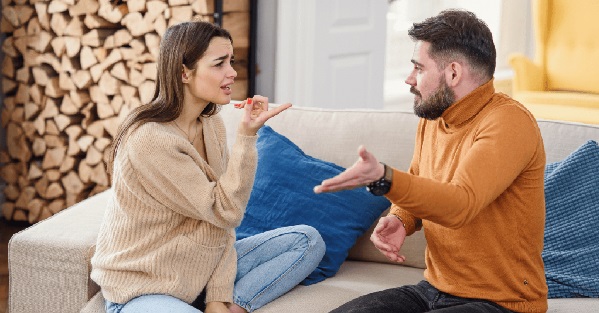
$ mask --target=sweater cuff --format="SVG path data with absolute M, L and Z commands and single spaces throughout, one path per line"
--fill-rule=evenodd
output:
M 388 216 L 394 216 L 400 219 L 400 220 L 403 224 L 405 229 L 406 229 L 406 236 L 412 235 L 417 230 L 416 227 L 416 223 L 415 219 L 412 215 L 407 212 L 403 210 L 399 210 L 399 209 L 395 207 L 389 212 Z
M 212 288 L 207 288 L 206 293 L 206 303 L 211 302 L 219 302 L 232 303 L 233 301 L 233 292 L 232 288 L 226 287 L 210 287 Z
M 240 144 L 245 145 L 255 145 L 259 136 L 257 135 L 253 136 L 249 136 L 243 135 L 238 133 L 236 137 L 236 141 Z
M 393 170 L 393 182 L 390 191 L 385 196 L 390 202 L 394 204 L 388 214 L 398 217 L 402 221 L 406 230 L 406 235 L 410 235 L 421 228 L 419 224 L 420 223 L 415 216 L 405 210 L 401 209 L 396 203 L 401 203 L 401 201 L 406 195 L 408 193 L 411 186 L 411 174 L 394 169 Z

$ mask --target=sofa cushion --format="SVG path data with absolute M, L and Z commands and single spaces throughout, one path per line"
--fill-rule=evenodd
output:
M 599 260 L 599 199 L 599 147 L 596 142 L 591 140 L 581 146 L 562 161 L 548 164 L 545 173 L 546 218 L 545 241 L 543 256 L 549 292 L 548 297 L 553 298 L 582 297 L 599 297 L 599 271 L 597 271 L 597 260 Z
M 423 269 L 398 266 L 373 262 L 345 261 L 341 267 L 337 275 L 317 284 L 309 286 L 298 286 L 274 301 L 255 311 L 255 313 L 308 312 L 328 312 L 349 301 L 363 295 L 404 285 L 413 285 L 424 279 Z M 306 308 L 301 311 L 297 308 Z
M 266 125 L 260 129 L 257 145 L 258 153 L 258 163 L 255 181 L 243 221 L 236 231 L 239 239 L 279 227 L 302 224 L 311 225 L 318 230 L 326 244 L 326 252 L 318 268 L 302 282 L 307 285 L 318 282 L 334 275 L 347 256 L 349 250 L 354 244 L 357 238 L 364 233 L 390 204 L 386 198 L 373 196 L 363 188 L 326 194 L 315 194 L 312 189 L 323 180 L 334 176 L 342 172 L 345 168 L 309 156 L 287 138 L 281 135 Z

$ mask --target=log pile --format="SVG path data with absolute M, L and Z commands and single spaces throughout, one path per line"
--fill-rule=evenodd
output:
M 156 63 L 161 37 L 168 26 L 200 16 L 206 20 L 213 20 L 214 5 L 212 0 L 130 0 L 126 1 L 94 0 L 2 0 L 2 14 L 0 31 L 6 35 L 2 48 L 5 56 L 2 62 L 2 91 L 4 96 L 1 123 L 6 132 L 7 149 L 0 152 L 1 178 L 7 183 L 4 192 L 6 200 L 2 205 L 2 214 L 6 220 L 38 222 L 86 198 L 109 188 L 110 183 L 105 164 L 108 149 L 121 121 L 130 110 L 149 101 L 153 95 L 156 73 Z M 233 34 L 238 76 L 234 90 L 233 99 L 247 98 L 247 63 L 249 47 L 249 0 L 224 0 L 223 25 Z

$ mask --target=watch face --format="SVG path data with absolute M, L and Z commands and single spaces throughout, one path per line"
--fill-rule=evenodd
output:
M 391 185 L 390 183 L 383 178 L 382 180 L 376 181 L 372 183 L 367 186 L 367 190 L 371 193 L 376 196 L 381 196 L 389 192 Z

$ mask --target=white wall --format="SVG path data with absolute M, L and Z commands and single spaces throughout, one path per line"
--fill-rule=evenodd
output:
M 277 4 L 278 0 L 258 0 L 257 17 L 257 32 L 256 55 L 257 70 L 255 86 L 256 94 L 262 95 L 268 97 L 271 101 L 274 100 L 274 92 L 275 88 L 274 81 L 275 74 L 277 34 L 276 30 L 277 26 Z
M 501 0 L 500 10 L 497 6 L 492 8 L 500 21 L 496 28 L 498 35 L 495 39 L 498 48 L 497 79 L 510 79 L 511 71 L 507 66 L 507 57 L 511 52 L 518 51 L 532 57 L 534 52 L 529 1 L 515 0 Z M 256 79 L 256 93 L 269 97 L 273 102 L 276 98 L 275 91 L 276 52 L 277 42 L 277 23 L 280 0 L 257 0 L 258 6 L 258 21 L 256 60 L 258 68 Z M 409 10 L 408 16 L 415 20 L 421 20 L 437 12 L 444 7 L 460 7 L 475 11 L 480 9 L 477 1 L 469 0 L 394 0 L 408 3 L 422 10 Z M 402 89 L 403 80 L 390 81 L 388 76 L 385 83 L 386 97 L 385 104 L 386 108 L 411 110 L 411 97 L 408 91 Z M 410 41 L 405 43 L 412 48 L 414 44 Z M 388 63 L 386 69 L 389 73 L 389 67 L 393 65 Z M 411 65 L 407 60 L 405 64 Z

